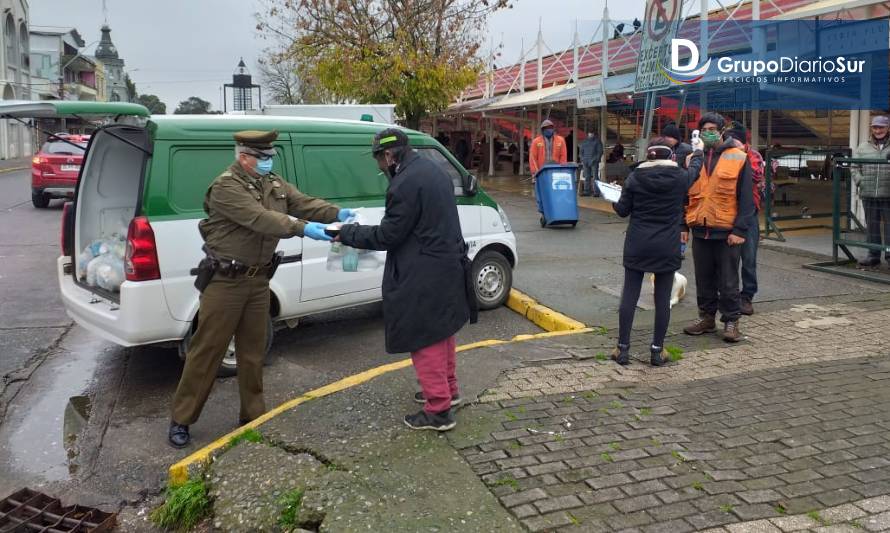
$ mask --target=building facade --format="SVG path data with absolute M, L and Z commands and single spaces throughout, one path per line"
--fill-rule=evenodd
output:
M 3 44 L 3 50 L 0 56 L 0 70 L 3 74 L 3 78 L 0 82 L 3 100 L 28 100 L 32 98 L 31 90 L 32 84 L 30 69 L 29 5 L 27 0 L 0 0 L 0 40 Z M 4 120 L 0 122 L 0 158 L 5 159 L 31 155 L 32 150 L 31 134 L 27 127 L 14 121 Z
M 119 101 L 126 102 L 130 100 L 126 85 L 124 68 L 125 64 L 124 60 L 120 58 L 118 51 L 111 39 L 111 29 L 107 24 L 102 26 L 101 30 L 102 34 L 100 42 L 95 53 L 95 58 L 101 62 L 104 66 L 104 73 L 106 80 L 106 93 L 108 101 Z

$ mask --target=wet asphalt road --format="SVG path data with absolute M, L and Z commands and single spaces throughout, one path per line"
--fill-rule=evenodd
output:
M 113 508 L 157 494 L 165 484 L 167 466 L 235 427 L 238 414 L 237 383 L 235 379 L 218 380 L 200 421 L 192 427 L 193 447 L 176 451 L 166 445 L 169 403 L 182 367 L 175 349 L 154 347 L 122 348 L 102 340 L 74 324 L 66 316 L 59 297 L 54 263 L 59 253 L 60 201 L 53 202 L 48 210 L 35 209 L 31 206 L 28 170 L 0 174 L 0 373 L 4 377 L 0 390 L 0 499 L 24 486 L 43 490 L 66 501 Z M 376 304 L 306 318 L 296 329 L 277 331 L 265 377 L 266 402 L 269 407 L 346 376 L 405 357 L 385 354 L 381 306 Z M 518 334 L 537 333 L 542 330 L 506 308 L 482 313 L 478 324 L 466 327 L 458 336 L 459 344 L 488 339 L 509 339 Z

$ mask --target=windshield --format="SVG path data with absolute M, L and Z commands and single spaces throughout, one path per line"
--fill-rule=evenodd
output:
M 73 155 L 84 155 L 87 144 L 80 142 L 76 142 L 77 146 L 75 146 L 66 142 L 56 141 L 44 143 L 41 152 L 48 154 Z

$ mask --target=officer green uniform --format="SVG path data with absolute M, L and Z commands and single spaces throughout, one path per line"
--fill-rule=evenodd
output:
M 188 425 L 196 421 L 210 392 L 219 366 L 233 335 L 238 359 L 238 378 L 241 403 L 240 418 L 242 422 L 254 419 L 265 412 L 262 379 L 270 298 L 268 274 L 279 239 L 303 235 L 305 222 L 291 219 L 288 215 L 310 221 L 335 222 L 340 208 L 325 201 L 304 195 L 273 172 L 261 177 L 251 176 L 237 161 L 211 183 L 206 194 L 204 208 L 208 216 L 198 224 L 208 256 L 217 258 L 221 265 L 201 295 L 198 327 L 191 342 L 182 376 L 173 400 L 170 440 L 175 445 L 184 445 L 181 439 L 174 443 L 174 426 L 185 431 L 184 440 L 188 442 Z M 234 134 L 235 141 L 249 153 L 267 157 L 275 154 L 273 144 L 278 132 L 245 131 Z M 224 267 L 234 265 L 239 266 L 223 274 Z

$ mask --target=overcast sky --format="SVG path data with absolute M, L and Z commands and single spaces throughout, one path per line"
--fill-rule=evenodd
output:
M 221 85 L 231 81 L 231 75 L 242 56 L 258 82 L 255 62 L 268 44 L 256 35 L 254 14 L 260 6 L 256 0 L 154 0 L 150 2 L 127 0 L 106 0 L 113 41 L 140 93 L 156 94 L 167 104 L 168 112 L 172 112 L 180 101 L 194 95 L 210 101 L 215 109 L 221 108 Z M 518 59 L 523 38 L 526 49 L 534 42 L 541 18 L 545 42 L 555 52 L 571 45 L 575 20 L 579 20 L 579 34 L 582 42 L 590 42 L 602 16 L 604 0 L 516 0 L 514 9 L 499 12 L 490 19 L 488 43 L 504 44 L 498 66 L 515 63 Z M 103 23 L 102 0 L 30 0 L 30 21 L 31 25 L 75 27 L 88 44 L 87 51 L 92 54 L 101 35 L 100 28 Z M 636 17 L 643 18 L 644 0 L 612 0 L 609 6 L 611 19 L 629 21 Z

